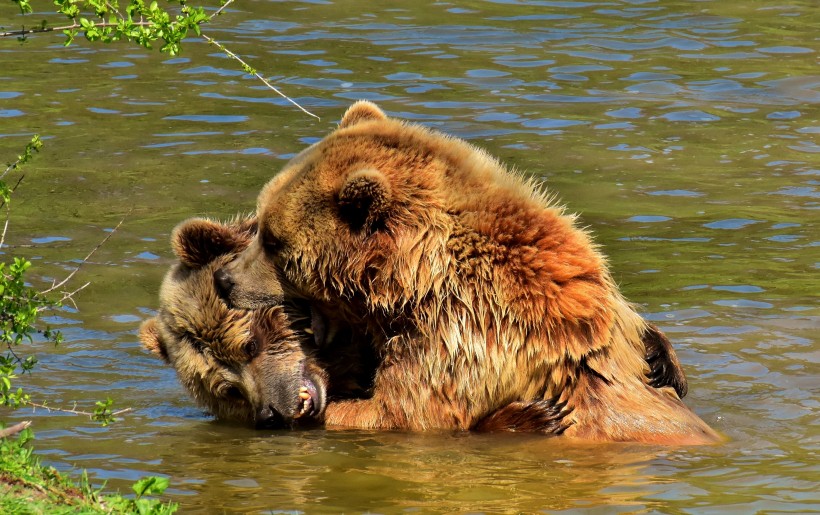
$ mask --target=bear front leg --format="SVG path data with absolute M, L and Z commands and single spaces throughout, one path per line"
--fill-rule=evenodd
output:
M 335 401 L 328 404 L 325 413 L 325 424 L 328 428 L 333 426 L 363 429 L 398 429 L 397 425 L 381 403 L 374 399 L 365 399 L 363 400 L 353 400 Z
M 347 400 L 332 402 L 327 406 L 325 414 L 325 425 L 367 429 L 403 429 L 417 431 L 433 429 L 468 429 L 471 416 L 467 402 L 462 399 L 454 398 L 446 393 L 451 390 L 444 379 L 418 379 L 423 376 L 420 366 L 410 359 L 393 362 L 377 371 L 373 389 L 373 395 L 370 399 Z
M 408 379 L 408 374 L 417 369 L 412 364 L 404 362 L 399 363 L 395 362 L 388 365 L 383 364 L 376 372 L 373 382 L 372 397 L 365 399 L 356 399 L 333 401 L 328 404 L 325 413 L 325 425 L 329 427 L 334 426 L 364 429 L 409 429 L 407 417 L 401 415 L 401 407 L 412 403 L 413 395 L 410 388 L 419 382 Z

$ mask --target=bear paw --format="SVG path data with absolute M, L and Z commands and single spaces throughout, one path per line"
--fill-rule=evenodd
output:
M 506 431 L 511 432 L 531 432 L 558 436 L 574 423 L 565 418 L 573 411 L 573 407 L 567 407 L 566 401 L 560 403 L 558 395 L 551 399 L 536 401 L 519 401 L 513 402 L 482 419 L 472 428 L 477 431 L 486 432 Z
M 686 396 L 688 388 L 687 379 L 670 341 L 666 337 L 658 328 L 650 324 L 643 336 L 643 340 L 645 347 L 645 359 L 650 369 L 647 374 L 648 384 L 655 388 L 670 386 L 674 388 L 680 399 Z

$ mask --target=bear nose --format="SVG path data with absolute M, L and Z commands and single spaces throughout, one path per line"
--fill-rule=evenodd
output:
M 286 426 L 284 418 L 281 414 L 270 406 L 265 406 L 257 411 L 255 419 L 256 429 L 273 429 L 282 428 Z
M 222 298 L 227 301 L 229 299 L 231 292 L 234 287 L 235 283 L 231 276 L 223 267 L 214 272 L 214 279 L 217 291 Z

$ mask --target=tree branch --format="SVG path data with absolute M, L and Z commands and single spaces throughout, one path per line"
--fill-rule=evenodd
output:
M 10 217 L 10 206 L 6 204 L 5 198 L 0 203 L 0 208 L 6 206 L 6 215 L 4 223 L 2 232 L 0 235 L 0 249 L 2 249 L 4 243 L 8 228 Z M 8 192 L 13 193 L 22 181 L 25 176 L 24 172 L 18 179 L 14 187 L 10 188 Z M 3 175 L 4 176 L 11 168 L 11 166 L 16 166 L 20 162 L 20 158 L 14 164 L 9 167 Z M 0 179 L 2 179 L 1 175 Z
M 37 33 L 44 33 L 82 28 L 81 25 L 75 22 L 71 25 L 68 25 L 56 27 L 41 27 L 33 29 L 22 29 L 15 31 L 0 32 L 0 37 L 21 36 Z M 119 23 L 101 22 L 93 24 L 96 27 L 115 27 L 119 25 Z M 132 23 L 136 26 L 150 26 L 152 22 L 141 21 L 137 22 L 136 21 Z
M 209 43 L 217 47 L 230 58 L 238 61 L 246 72 L 260 80 L 268 88 L 304 113 L 318 120 L 318 116 L 309 111 L 275 87 L 266 79 L 237 55 L 229 50 L 222 44 L 203 33 L 200 29 L 201 24 L 209 23 L 222 14 L 227 7 L 232 4 L 234 0 L 228 0 L 207 18 L 194 18 L 193 27 L 199 35 Z M 62 31 L 78 31 L 83 29 L 82 24 L 77 22 L 71 14 L 72 24 L 58 27 L 45 27 L 45 21 L 43 27 L 28 29 L 23 28 L 17 31 L 0 32 L 0 37 L 16 36 L 24 37 L 28 34 Z M 145 21 L 140 10 L 140 21 L 133 21 L 127 20 L 118 9 L 118 5 L 105 0 L 105 5 L 109 11 L 114 13 L 122 22 L 129 21 L 133 26 L 144 27 L 153 27 L 157 25 L 155 21 Z M 120 27 L 121 23 L 107 22 L 103 19 L 100 23 L 92 23 L 94 28 L 101 28 Z M 173 53 L 179 50 L 179 42 L 174 40 L 171 52 Z M 182 12 L 184 16 L 188 16 L 191 12 L 188 7 L 183 4 Z M 150 46 L 147 42 L 139 41 L 145 46 Z M 167 37 L 162 37 L 166 42 L 171 45 Z M 70 36 L 67 44 L 71 42 L 73 35 Z M 133 35 L 124 35 L 130 40 Z M 171 23 L 172 27 L 180 20 Z M 88 33 L 86 28 L 86 38 Z M 152 40 L 157 38 L 153 36 Z M 65 13 L 62 9 L 60 12 Z
M 2 231 L 2 234 L 0 234 L 0 249 L 2 248 L 4 243 L 5 237 L 6 236 L 9 224 L 10 214 L 10 210 L 7 205 L 7 212 Z
M 232 4 L 234 0 L 227 0 L 222 6 L 209 17 L 209 21 L 213 20 L 216 17 L 222 14 L 223 11 L 231 4 Z
M 27 428 L 31 425 L 32 421 L 24 421 L 4 429 L 0 430 L 0 438 L 5 438 L 13 436 Z
M 88 416 L 88 417 L 93 419 L 95 413 L 79 410 L 76 409 L 76 402 L 72 409 L 50 407 L 45 404 L 42 404 L 29 401 L 25 404 L 32 406 L 34 408 L 39 408 L 47 410 L 49 412 L 57 412 Z M 132 411 L 132 408 L 125 408 L 111 413 L 110 416 L 112 417 Z
M 254 76 L 265 84 L 270 89 L 290 103 L 306 114 L 318 120 L 321 118 L 320 117 L 307 110 L 275 87 L 242 59 L 234 53 L 229 50 L 220 43 L 203 33 L 199 34 L 210 43 L 214 45 L 227 55 L 229 57 L 239 62 L 247 73 Z

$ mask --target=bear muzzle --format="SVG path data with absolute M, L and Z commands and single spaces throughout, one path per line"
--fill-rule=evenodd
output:
M 257 429 L 280 429 L 289 428 L 290 424 L 286 422 L 285 418 L 276 410 L 272 406 L 268 405 L 261 408 L 255 414 L 255 425 Z

